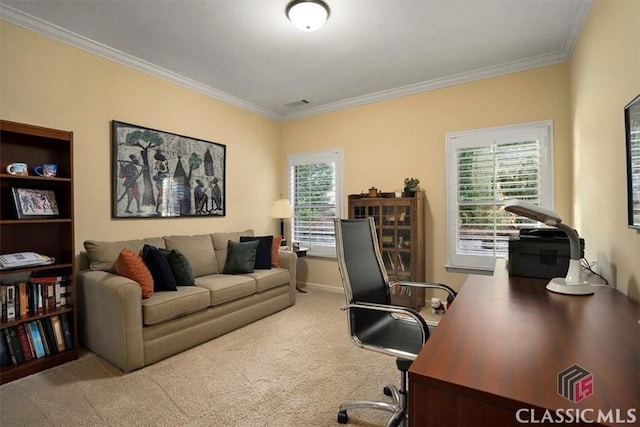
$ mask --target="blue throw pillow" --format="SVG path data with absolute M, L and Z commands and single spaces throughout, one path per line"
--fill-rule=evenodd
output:
M 241 274 L 253 272 L 255 263 L 257 248 L 260 241 L 240 242 L 229 240 L 227 246 L 227 256 L 222 274 Z
M 259 243 L 257 248 L 255 264 L 254 265 L 254 269 L 271 269 L 272 265 L 272 250 L 273 236 L 261 236 L 257 237 L 251 236 L 240 236 L 240 242 L 255 241 L 256 239 Z
M 158 248 L 145 244 L 142 250 L 142 258 L 152 275 L 154 283 L 154 292 L 165 291 L 176 291 L 176 281 L 168 261 Z

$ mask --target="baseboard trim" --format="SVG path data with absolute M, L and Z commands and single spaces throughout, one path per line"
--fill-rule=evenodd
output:
M 313 290 L 311 289 L 319 290 L 336 293 L 344 294 L 344 289 L 341 287 L 332 286 L 321 284 L 306 282 L 297 282 L 301 289 L 306 290 Z

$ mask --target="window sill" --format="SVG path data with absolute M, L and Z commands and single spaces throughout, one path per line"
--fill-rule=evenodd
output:
M 487 276 L 493 275 L 493 268 L 488 269 L 476 267 L 467 267 L 453 266 L 445 265 L 446 271 L 452 273 L 472 274 L 483 275 L 489 275 Z

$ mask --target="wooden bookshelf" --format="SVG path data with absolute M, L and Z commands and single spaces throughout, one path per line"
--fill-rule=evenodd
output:
M 416 192 L 414 197 L 361 197 L 361 195 L 350 195 L 348 202 L 350 219 L 373 217 L 375 221 L 382 257 L 391 283 L 405 281 L 423 282 L 425 278 L 424 208 L 425 201 L 423 192 Z M 418 310 L 425 305 L 425 294 L 424 289 L 397 286 L 392 289 L 392 300 L 394 304 L 411 307 Z
M 0 339 L 5 339 L 5 331 L 18 325 L 62 315 L 67 316 L 72 343 L 71 348 L 17 364 L 4 365 L 0 367 L 0 382 L 5 383 L 78 358 L 77 316 L 75 302 L 76 291 L 74 273 L 75 269 L 73 189 L 73 132 L 0 120 L 0 254 L 23 252 L 35 252 L 55 258 L 55 263 L 49 265 L 0 270 L 0 280 L 3 285 L 12 285 L 20 281 L 28 281 L 32 275 L 49 276 L 69 276 L 69 299 L 67 304 L 41 313 L 31 313 L 11 320 L 1 319 L 0 324 Z M 55 195 L 59 215 L 20 219 L 17 214 L 12 188 L 51 190 Z M 42 177 L 34 174 L 34 166 L 52 162 L 58 165 L 57 177 Z M 7 165 L 17 162 L 28 163 L 29 176 L 16 176 L 6 172 Z

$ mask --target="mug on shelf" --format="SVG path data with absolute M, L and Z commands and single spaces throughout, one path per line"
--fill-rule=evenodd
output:
M 35 166 L 34 171 L 37 175 L 47 177 L 55 177 L 57 172 L 57 165 L 55 164 L 42 164 L 42 165 Z
M 7 173 L 14 175 L 27 176 L 28 176 L 28 167 L 26 163 L 12 163 L 8 165 L 6 169 Z

